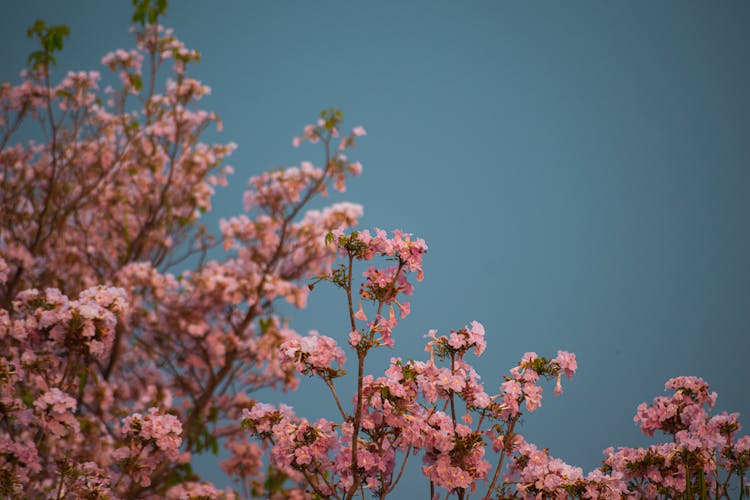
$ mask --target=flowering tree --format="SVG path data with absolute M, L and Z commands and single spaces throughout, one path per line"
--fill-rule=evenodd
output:
M 317 211 L 306 206 L 329 189 L 341 190 L 363 167 L 346 156 L 365 131 L 361 126 L 344 135 L 340 111 L 326 110 L 292 144 L 315 143 L 324 151 L 321 167 L 309 163 L 252 177 L 245 195 L 245 214 L 222 221 L 217 236 L 200 224 L 201 214 L 209 210 L 215 185 L 224 185 L 231 168 L 222 164 L 235 145 L 203 143 L 202 133 L 219 118 L 198 106 L 209 88 L 187 75 L 199 55 L 158 24 L 167 2 L 136 0 L 133 19 L 136 48 L 108 53 L 101 62 L 115 76 L 102 78 L 98 72 L 71 72 L 54 84 L 51 73 L 69 30 L 37 21 L 28 32 L 41 42 L 19 84 L 0 86 L 0 451 L 0 494 L 8 498 L 217 498 L 251 497 L 384 498 L 396 490 L 408 460 L 420 460 L 430 496 L 499 498 L 709 498 L 748 495 L 744 477 L 750 464 L 750 437 L 739 437 L 738 414 L 709 415 L 716 398 L 702 379 L 681 376 L 666 383 L 675 394 L 639 407 L 636 421 L 647 434 L 663 430 L 673 441 L 645 449 L 607 449 L 602 467 L 586 475 L 526 441 L 519 433 L 520 418 L 541 406 L 543 379 L 556 380 L 554 393 L 561 393 L 561 377 L 576 373 L 576 356 L 561 350 L 553 359 L 527 353 L 502 381 L 487 392 L 469 358 L 485 351 L 484 327 L 475 321 L 446 335 L 428 332 L 423 362 L 394 357 L 382 377 L 367 374 L 365 360 L 374 349 L 394 348 L 398 321 L 411 313 L 407 297 L 422 277 L 426 242 L 402 231 L 352 231 L 363 209 L 345 202 Z M 335 339 L 314 332 L 302 337 L 275 310 L 282 300 L 301 308 L 317 284 L 343 289 L 350 330 L 341 337 L 355 362 L 356 392 L 349 401 L 338 394 L 335 381 L 345 375 L 346 353 Z M 295 389 L 301 374 L 320 378 L 329 389 L 341 419 L 308 421 L 283 405 L 274 408 L 251 397 L 260 388 Z M 238 488 L 221 490 L 202 480 L 190 464 L 195 453 L 216 452 L 221 444 L 230 452 L 222 467 Z M 35 131 L 41 142 L 19 140 Z M 118 81 L 100 90 L 103 81 Z

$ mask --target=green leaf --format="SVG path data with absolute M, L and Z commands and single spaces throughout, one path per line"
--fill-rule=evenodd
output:
M 55 31 L 51 33 L 51 40 L 53 49 L 62 50 L 63 46 L 63 37 L 60 32 L 56 31 Z
M 73 99 L 74 97 L 72 93 L 66 90 L 62 89 L 58 89 L 55 94 L 59 97 L 62 97 L 70 99 Z
M 88 377 L 89 372 L 88 368 L 84 366 L 81 370 L 79 374 L 79 381 L 78 396 L 79 400 L 83 400 L 84 392 Z
M 133 86 L 137 91 L 141 91 L 143 87 L 142 79 L 140 75 L 135 73 L 133 74 L 129 74 L 128 78 Z
M 34 65 L 40 64 L 42 60 L 44 60 L 46 52 L 42 51 L 35 51 L 30 54 L 28 58 L 28 63 Z
M 209 412 L 208 419 L 208 421 L 212 422 L 216 422 L 218 418 L 219 410 L 219 408 L 215 406 L 212 406 Z
M 39 40 L 42 50 L 33 52 L 29 57 L 28 63 L 35 67 L 39 65 L 47 66 L 56 64 L 56 60 L 52 54 L 63 49 L 64 43 L 64 39 L 69 36 L 70 30 L 68 26 L 64 25 L 53 26 L 47 27 L 42 19 L 38 19 L 32 27 L 28 28 L 27 34 L 30 39 L 36 36 Z
M 45 27 L 45 22 L 41 19 L 37 19 L 33 25 L 27 30 L 27 37 L 32 38 L 34 34 L 39 34 L 43 31 Z
M 268 319 L 260 318 L 259 321 L 259 325 L 261 330 L 261 334 L 265 334 L 269 329 L 272 324 L 272 320 Z
M 79 374 L 79 385 L 82 391 L 85 386 L 88 378 L 88 369 L 84 366 Z
M 27 391 L 22 393 L 21 398 L 22 402 L 29 408 L 33 407 L 33 404 L 35 400 L 34 395 L 30 392 Z
M 132 3 L 135 9 L 132 17 L 132 21 L 134 24 L 138 24 L 145 25 L 145 17 L 148 4 L 148 0 L 133 0 Z
M 133 132 L 137 130 L 140 126 L 140 122 L 137 120 L 131 120 L 125 127 L 126 132 Z M 131 175 L 136 173 L 138 171 L 133 167 L 131 168 L 132 172 Z

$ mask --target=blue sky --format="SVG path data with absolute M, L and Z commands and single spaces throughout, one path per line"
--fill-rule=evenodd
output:
M 560 458 L 589 470 L 598 465 L 605 446 L 649 444 L 631 421 L 638 404 L 662 393 L 664 381 L 675 375 L 701 375 L 719 394 L 717 409 L 742 412 L 741 423 L 750 427 L 750 367 L 750 65 L 750 4 L 741 1 L 531 2 L 474 1 L 350 2 L 193 1 L 173 2 L 164 23 L 203 57 L 193 74 L 214 89 L 203 103 L 222 117 L 225 132 L 211 137 L 240 145 L 229 163 L 237 170 L 229 187 L 221 192 L 209 221 L 239 213 L 246 178 L 267 169 L 321 158 L 321 152 L 310 147 L 293 150 L 290 140 L 326 106 L 343 108 L 348 125 L 362 125 L 369 131 L 355 152 L 365 169 L 344 194 L 330 198 L 364 204 L 362 227 L 400 228 L 427 239 L 430 249 L 425 261 L 426 280 L 417 286 L 410 317 L 396 331 L 396 350 L 374 358 L 370 365 L 375 373 L 391 355 L 420 358 L 424 335 L 430 327 L 445 332 L 479 319 L 487 328 L 488 350 L 476 363 L 489 392 L 497 390 L 502 378 L 526 350 L 553 355 L 561 348 L 578 354 L 579 373 L 555 399 L 549 386 L 541 410 L 527 416 L 522 433 Z M 5 2 L 0 23 L 0 79 L 15 81 L 32 46 L 24 31 L 37 17 L 71 26 L 72 34 L 57 64 L 62 69 L 100 69 L 99 59 L 111 49 L 133 45 L 128 33 L 130 1 Z M 297 330 L 317 329 L 342 341 L 347 331 L 341 296 L 316 289 L 307 312 L 293 313 Z M 300 394 L 267 397 L 288 401 L 306 416 L 330 416 L 322 386 L 305 379 Z M 424 492 L 425 483 L 413 474 L 402 492 Z

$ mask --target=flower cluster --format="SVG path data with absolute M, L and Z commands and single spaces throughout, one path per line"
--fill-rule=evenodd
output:
M 77 435 L 80 431 L 79 422 L 75 419 L 74 412 L 77 405 L 75 400 L 71 397 L 57 388 L 53 388 L 43 394 L 34 401 L 34 406 L 38 411 L 41 416 L 42 426 L 43 430 L 55 438 L 61 438 L 71 433 Z
M 512 484 L 518 497 L 526 499 L 547 498 L 571 498 L 616 500 L 627 497 L 628 490 L 620 475 L 609 475 L 596 470 L 585 476 L 581 468 L 568 465 L 563 461 L 550 455 L 547 449 L 540 450 L 533 444 L 527 443 L 521 435 L 515 437 L 513 462 L 509 467 L 505 477 L 506 484 Z
M 92 498 L 99 499 L 113 498 L 115 496 L 112 491 L 111 478 L 107 470 L 102 468 L 94 462 L 84 462 L 79 464 L 71 464 L 64 470 L 66 479 L 60 491 L 65 497 L 72 498 L 88 499 Z
M 650 406 L 643 402 L 638 408 L 638 412 L 634 419 L 634 423 L 639 423 L 642 431 L 651 437 L 657 429 L 666 433 L 675 435 L 689 428 L 692 421 L 696 421 L 714 406 L 717 397 L 716 393 L 708 393 L 708 383 L 697 377 L 678 377 L 669 380 L 665 385 L 665 389 L 672 389 L 676 392 L 670 397 L 656 397 Z
M 182 426 L 179 420 L 172 415 L 162 414 L 158 408 L 150 408 L 146 415 L 135 413 L 123 419 L 121 431 L 127 442 L 127 446 L 119 448 L 113 452 L 113 458 L 117 461 L 122 461 L 124 469 L 132 474 L 133 479 L 142 486 L 149 486 L 151 482 L 151 475 L 159 464 L 165 461 L 176 461 L 180 456 L 180 447 L 182 440 Z
M 39 453 L 31 437 L 27 436 L 12 436 L 4 431 L 0 431 L 0 493 L 10 498 L 21 497 L 26 486 L 42 469 Z
M 181 441 L 182 426 L 178 419 L 168 414 L 161 414 L 157 408 L 150 408 L 146 416 L 136 413 L 125 418 L 122 423 L 122 434 L 142 444 L 152 444 L 171 459 L 177 458 Z
M 550 456 L 547 450 L 540 450 L 534 445 L 526 442 L 522 436 L 517 436 L 517 443 L 514 444 L 516 452 L 513 463 L 509 468 L 506 482 L 515 481 L 517 491 L 525 498 L 547 497 L 554 498 L 569 497 L 576 484 L 584 479 L 582 469 L 568 465 L 561 460 Z
M 85 290 L 81 293 L 78 300 L 71 301 L 57 289 L 47 289 L 43 293 L 35 289 L 23 291 L 17 295 L 14 306 L 20 314 L 24 314 L 23 319 L 15 320 L 12 335 L 19 341 L 27 341 L 29 335 L 47 340 L 52 348 L 63 351 L 67 351 L 102 359 L 107 355 L 112 346 L 117 316 L 126 315 L 128 309 L 124 289 L 100 286 Z M 31 329 L 36 330 L 32 335 Z
M 485 444 L 480 433 L 474 432 L 466 425 L 455 423 L 450 416 L 442 412 L 436 412 L 426 420 L 428 441 L 423 458 L 422 473 L 435 485 L 444 488 L 449 491 L 475 490 L 478 481 L 485 479 L 490 468 L 489 462 L 484 459 L 485 451 Z
M 184 482 L 172 487 L 166 492 L 166 500 L 232 500 L 236 498 L 231 489 L 221 490 L 217 489 L 213 484 L 204 482 L 191 481 L 189 482 Z
M 281 355 L 282 365 L 293 365 L 298 372 L 308 375 L 316 374 L 324 377 L 333 378 L 342 374 L 340 368 L 345 362 L 346 358 L 343 351 L 338 347 L 335 340 L 312 331 L 309 336 L 287 341 L 281 345 Z M 333 362 L 337 363 L 339 369 L 330 367 Z
M 515 481 L 519 493 L 533 490 L 524 485 L 532 476 L 548 485 L 547 491 L 564 491 L 562 479 L 553 487 L 554 474 L 572 481 L 565 487 L 613 492 L 621 483 L 612 486 L 608 476 L 585 483 L 579 468 L 576 478 L 569 473 L 574 468 L 556 467 L 562 462 L 554 461 L 545 469 L 525 467 L 529 455 L 536 450 L 512 430 L 512 424 L 520 415 L 517 405 L 527 400 L 527 408 L 535 409 L 533 398 L 542 391 L 536 384 L 540 375 L 548 378 L 573 374 L 577 368 L 574 355 L 561 351 L 551 361 L 529 352 L 511 372 L 522 390 L 511 402 L 517 404 L 511 413 L 509 404 L 499 404 L 492 401 L 508 397 L 507 384 L 493 397 L 486 393 L 477 373 L 464 358 L 467 353 L 482 354 L 486 348 L 484 325 L 475 321 L 442 337 L 433 330 L 428 333 L 426 350 L 431 355 L 427 361 L 392 359 L 383 376 L 363 375 L 352 415 L 345 412 L 335 392 L 330 364 L 343 355 L 332 339 L 314 334 L 305 340 L 293 339 L 284 344 L 280 355 L 284 363 L 295 364 L 298 371 L 323 378 L 331 389 L 343 419 L 340 435 L 332 431 L 336 426 L 325 420 L 312 426 L 305 420 L 294 416 L 291 409 L 255 403 L 252 408 L 243 412 L 243 425 L 265 444 L 271 446 L 272 464 L 296 480 L 303 480 L 318 494 L 346 497 L 359 483 L 377 495 L 386 495 L 394 489 L 400 477 L 397 457 L 402 453 L 404 462 L 413 451 L 422 453 L 422 472 L 432 486 L 459 494 L 475 490 L 482 480 L 487 480 L 491 465 L 486 456 L 488 443 L 496 453 L 502 449 L 515 453 L 511 470 L 524 476 Z M 502 422 L 507 432 L 498 436 L 499 425 L 481 430 L 481 423 Z M 325 470 L 335 475 L 316 475 L 316 470 Z M 441 366 L 437 360 L 449 361 L 448 366 Z M 469 426 L 477 421 L 475 430 Z
M 365 279 L 359 290 L 359 295 L 362 300 L 374 303 L 376 308 L 374 316 L 370 322 L 361 304 L 356 312 L 350 307 L 351 322 L 354 327 L 349 335 L 349 344 L 364 351 L 374 346 L 386 345 L 393 348 L 394 343 L 392 333 L 398 322 L 394 308 L 398 308 L 399 316 L 403 319 L 411 313 L 411 303 L 398 299 L 399 294 L 412 295 L 414 288 L 408 279 L 407 272 L 416 272 L 418 281 L 423 280 L 422 259 L 427 250 L 427 244 L 423 240 L 397 230 L 393 232 L 393 237 L 389 238 L 386 232 L 376 228 L 373 235 L 367 230 L 346 235 L 341 228 L 327 233 L 326 243 L 335 247 L 340 254 L 348 256 L 350 263 L 350 270 L 340 266 L 323 278 L 347 290 L 348 296 L 352 294 L 351 265 L 354 261 L 369 261 L 378 256 L 399 262 L 396 266 L 381 268 L 372 265 L 362 274 Z M 355 320 L 367 322 L 367 329 L 356 328 Z M 387 306 L 389 312 L 387 317 L 382 310 Z
M 428 248 L 424 240 L 420 238 L 413 238 L 412 234 L 397 230 L 393 231 L 393 235 L 390 239 L 386 232 L 376 228 L 373 235 L 367 230 L 357 233 L 348 240 L 339 240 L 339 245 L 345 248 L 347 244 L 351 245 L 355 242 L 359 242 L 362 246 L 357 248 L 357 258 L 364 260 L 370 260 L 376 255 L 397 259 L 401 265 L 406 267 L 409 271 L 417 273 L 417 280 L 422 282 L 423 276 L 422 263 L 423 257 Z
M 717 497 L 730 496 L 729 491 L 733 486 L 730 479 L 735 472 L 741 480 L 750 465 L 748 446 L 750 440 L 747 436 L 737 439 L 737 433 L 741 429 L 737 413 L 713 415 L 709 413 L 715 404 L 717 397 L 716 392 L 710 392 L 708 384 L 702 378 L 683 376 L 670 379 L 664 388 L 674 390 L 674 395 L 655 397 L 651 405 L 640 404 L 634 419 L 644 433 L 651 436 L 658 430 L 671 437 L 671 442 L 652 445 L 646 448 L 608 448 L 602 471 L 622 480 L 627 486 L 630 494 L 640 497 L 656 497 L 660 495 L 686 495 L 692 498 L 693 492 L 703 495 L 713 491 Z M 718 471 L 722 468 L 729 472 L 722 479 Z
M 335 484 L 326 479 L 336 467 L 328 455 L 339 447 L 339 438 L 333 428 L 333 424 L 324 419 L 320 419 L 312 425 L 307 420 L 296 417 L 291 408 L 282 405 L 278 408 L 262 403 L 255 403 L 251 409 L 244 409 L 242 415 L 242 426 L 273 445 L 270 455 L 271 465 L 281 471 L 294 480 L 300 481 L 306 478 L 317 493 L 324 496 L 330 496 L 335 488 Z
M 511 377 L 506 377 L 506 381 L 500 386 L 503 400 L 503 419 L 507 420 L 518 417 L 520 413 L 520 404 L 525 403 L 527 411 L 532 412 L 541 406 L 543 388 L 536 384 L 540 377 L 556 377 L 557 381 L 554 393 L 558 394 L 562 393 L 560 377 L 563 373 L 571 378 L 577 369 L 577 363 L 574 354 L 559 350 L 557 357 L 551 360 L 541 358 L 534 352 L 525 353 L 522 359 L 517 366 L 510 370 Z
M 481 356 L 486 347 L 485 334 L 484 326 L 477 321 L 473 321 L 471 325 L 458 330 L 451 330 L 449 337 L 436 337 L 437 330 L 431 330 L 427 336 L 435 340 L 428 343 L 426 349 L 433 354 L 437 353 L 438 355 L 445 356 L 450 352 L 463 353 L 473 348 L 475 356 Z

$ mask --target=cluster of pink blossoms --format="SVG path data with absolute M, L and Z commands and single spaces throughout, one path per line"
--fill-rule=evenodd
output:
M 607 475 L 598 470 L 593 471 L 584 477 L 582 468 L 571 466 L 557 458 L 552 457 L 546 449 L 540 450 L 534 445 L 526 442 L 522 436 L 517 436 L 514 445 L 513 463 L 509 466 L 505 478 L 505 483 L 514 485 L 515 492 L 518 497 L 527 499 L 548 498 L 563 499 L 574 498 L 616 500 L 628 496 L 627 486 L 617 474 Z
M 282 348 L 281 361 L 301 373 L 323 377 L 331 391 L 342 417 L 341 433 L 323 432 L 325 445 L 317 447 L 315 467 L 309 468 L 311 432 L 301 441 L 296 425 L 307 429 L 307 422 L 294 417 L 290 408 L 277 409 L 258 404 L 244 414 L 244 425 L 257 437 L 272 448 L 273 466 L 288 469 L 289 477 L 300 481 L 300 466 L 305 465 L 304 481 L 317 493 L 336 498 L 350 498 L 359 486 L 366 486 L 372 493 L 383 497 L 394 490 L 401 476 L 399 472 L 412 452 L 422 451 L 422 470 L 432 489 L 441 488 L 462 496 L 469 491 L 475 491 L 480 481 L 487 480 L 491 465 L 484 454 L 490 442 L 494 451 L 513 452 L 523 440 L 513 430 L 523 402 L 530 412 L 540 406 L 542 389 L 537 384 L 540 377 L 557 378 L 556 393 L 561 393 L 560 376 L 571 377 L 577 368 L 575 355 L 562 351 L 551 361 L 528 352 L 494 397 L 486 393 L 477 373 L 463 358 L 470 350 L 479 357 L 486 349 L 485 328 L 477 321 L 440 337 L 435 330 L 429 332 L 426 349 L 430 354 L 429 362 L 393 360 L 382 378 L 365 375 L 360 369 L 369 350 L 381 346 L 393 346 L 393 329 L 398 325 L 394 307 L 400 308 L 402 318 L 411 311 L 408 302 L 398 301 L 399 293 L 411 294 L 413 289 L 406 272 L 416 272 L 418 281 L 422 279 L 422 258 L 427 248 L 424 241 L 396 230 L 391 238 L 382 230 L 355 232 L 348 235 L 337 229 L 326 238 L 348 259 L 348 264 L 332 270 L 325 279 L 345 289 L 349 298 L 351 323 L 365 322 L 367 327 L 355 329 L 349 334 L 349 342 L 360 360 L 359 387 L 351 414 L 344 409 L 335 391 L 332 379 L 342 374 L 343 354 L 332 339 L 315 335 L 303 339 L 290 339 Z M 365 282 L 360 289 L 360 300 L 374 304 L 375 312 L 370 320 L 361 302 L 356 312 L 351 308 L 353 264 L 358 261 L 372 261 L 376 256 L 396 260 L 399 264 L 382 269 L 372 264 L 363 274 Z M 314 475 L 316 468 L 336 472 L 334 477 Z M 494 421 L 499 424 L 482 431 L 481 423 Z M 293 435 L 298 436 L 279 445 L 277 440 Z M 441 366 L 435 359 L 450 360 L 449 366 Z M 502 458 L 489 489 L 493 490 Z M 339 368 L 331 368 L 332 361 L 339 361 Z M 391 311 L 387 316 L 381 313 L 385 306 Z M 326 420 L 325 429 L 333 428 Z
M 294 364 L 299 372 L 319 376 L 328 382 L 344 422 L 337 425 L 322 420 L 314 426 L 294 416 L 290 407 L 277 408 L 259 403 L 243 413 L 244 426 L 271 448 L 272 465 L 287 471 L 290 478 L 306 482 L 314 492 L 333 498 L 349 498 L 358 484 L 383 497 L 394 490 L 400 478 L 399 472 L 411 453 L 421 452 L 423 473 L 431 485 L 431 490 L 438 488 L 461 495 L 476 490 L 481 481 L 487 480 L 492 466 L 486 455 L 488 443 L 496 453 L 503 449 L 514 454 L 511 470 L 524 476 L 516 480 L 519 496 L 525 492 L 524 482 L 533 476 L 542 474 L 541 469 L 521 468 L 529 448 L 512 427 L 521 415 L 519 405 L 525 401 L 531 411 L 540 405 L 541 389 L 536 383 L 541 375 L 550 378 L 573 374 L 577 367 L 574 355 L 561 351 L 550 361 L 529 352 L 512 372 L 512 382 L 520 384 L 521 392 L 516 394 L 504 383 L 500 394 L 492 396 L 486 393 L 478 375 L 463 357 L 472 350 L 479 357 L 486 348 L 485 331 L 481 323 L 474 321 L 470 325 L 440 337 L 435 330 L 429 332 L 426 350 L 431 354 L 428 361 L 404 361 L 394 357 L 382 378 L 363 374 L 352 414 L 344 410 L 335 391 L 329 370 L 334 355 L 322 356 L 317 364 L 308 360 L 316 351 L 316 341 L 311 341 L 306 352 L 298 340 L 288 342 L 288 351 L 280 355 Z M 367 251 L 355 245 L 360 241 L 339 235 L 341 245 L 350 252 Z M 590 491 L 611 490 L 607 477 L 585 484 Z M 383 344 L 373 343 L 364 348 L 358 343 L 353 345 L 359 357 L 369 349 Z M 547 467 L 541 480 L 551 485 L 554 481 Z M 326 470 L 336 475 L 316 475 L 316 470 Z M 499 422 L 484 431 L 481 424 Z M 583 477 L 578 474 L 576 488 L 582 485 Z M 448 366 L 438 365 L 438 360 L 450 361 Z M 567 477 L 568 469 L 562 468 L 562 474 Z M 356 467 L 352 466 L 352 457 L 356 457 Z M 382 297 L 378 303 L 384 303 L 389 299 Z M 357 448 L 352 447 L 356 436 Z
M 113 393 L 104 383 L 98 393 L 82 394 L 81 390 L 92 368 L 72 372 L 69 367 L 77 360 L 82 366 L 105 359 L 110 353 L 118 319 L 126 316 L 129 310 L 124 289 L 109 287 L 95 287 L 82 292 L 77 300 L 70 300 L 58 290 L 50 288 L 43 293 L 33 289 L 18 293 L 12 314 L 0 309 L 0 339 L 7 350 L 0 364 L 0 402 L 7 425 L 5 430 L 0 430 L 0 463 L 11 476 L 0 475 L 3 493 L 21 495 L 34 476 L 47 477 L 36 487 L 89 498 L 114 498 L 113 483 L 128 483 L 130 479 L 122 480 L 125 474 L 143 486 L 150 485 L 150 475 L 160 464 L 179 459 L 181 424 L 173 415 L 160 415 L 154 407 L 145 417 L 138 413 L 124 418 L 121 431 L 131 445 L 112 450 L 104 462 L 74 461 L 69 456 L 70 450 L 83 446 L 92 454 L 100 447 L 112 446 L 112 442 L 87 442 L 83 429 L 102 425 L 94 416 L 81 412 L 98 402 L 103 409 L 112 404 Z M 116 463 L 122 464 L 118 482 L 107 467 Z M 25 392 L 20 399 L 13 387 L 23 387 Z M 53 464 L 47 460 L 50 455 L 59 456 Z M 54 479 L 60 474 L 59 483 Z
M 355 138 L 367 135 L 365 130 L 361 125 L 353 128 L 349 135 L 341 137 L 339 143 L 336 154 L 329 160 L 327 168 L 332 168 L 335 176 L 334 188 L 341 192 L 346 191 L 345 182 L 346 174 L 357 176 L 362 172 L 362 166 L 358 161 L 350 162 L 343 153 L 346 150 L 355 147 Z M 309 124 L 304 127 L 302 136 L 293 137 L 292 143 L 294 147 L 299 147 L 304 140 L 314 144 L 323 141 L 326 145 L 327 151 L 330 146 L 331 140 L 340 137 L 338 125 L 343 116 L 339 110 L 330 110 L 321 112 L 321 118 L 317 120 L 316 124 Z M 325 190 L 320 191 L 325 194 Z
M 377 255 L 397 258 L 400 264 L 412 272 L 416 272 L 418 282 L 423 280 L 422 259 L 427 250 L 427 246 L 424 240 L 420 238 L 413 238 L 413 235 L 397 230 L 393 232 L 393 237 L 388 238 L 387 233 L 380 229 L 375 229 L 373 234 L 366 230 L 351 236 L 364 245 L 357 257 L 363 260 L 370 260 Z
M 336 340 L 313 331 L 308 336 L 286 341 L 281 345 L 280 354 L 282 365 L 293 365 L 298 372 L 308 375 L 316 374 L 325 377 L 336 377 L 340 370 L 330 367 L 334 360 L 340 369 L 346 360 L 344 353 L 337 345 Z
M 236 496 L 230 487 L 223 490 L 218 489 L 212 483 L 193 481 L 186 481 L 170 488 L 164 497 L 168 500 L 201 500 L 205 499 L 214 500 L 235 500 Z
M 336 466 L 328 454 L 339 447 L 339 440 L 332 423 L 320 418 L 313 426 L 306 420 L 294 416 L 292 409 L 282 404 L 279 408 L 261 403 L 256 403 L 249 409 L 242 410 L 243 426 L 254 434 L 273 444 L 270 455 L 271 465 L 296 481 L 308 481 L 317 493 L 326 496 L 331 495 L 336 485 L 324 478 L 335 470 Z M 320 480 L 317 476 L 324 476 Z
M 397 261 L 399 265 L 382 268 L 371 266 L 362 274 L 366 281 L 361 286 L 359 292 L 361 300 L 377 304 L 373 319 L 369 321 L 361 303 L 356 313 L 350 308 L 351 321 L 353 328 L 349 335 L 349 344 L 366 350 L 375 345 L 394 346 L 392 333 L 398 322 L 393 305 L 398 308 L 402 319 L 411 313 L 410 303 L 397 298 L 399 294 L 412 295 L 414 286 L 408 280 L 407 272 L 416 272 L 418 281 L 423 280 L 422 259 L 427 250 L 427 246 L 424 240 L 398 230 L 393 231 L 393 235 L 390 239 L 386 232 L 376 228 L 373 235 L 367 230 L 360 232 L 356 231 L 347 236 L 341 228 L 328 233 L 326 241 L 336 248 L 340 254 L 348 256 L 351 264 L 355 261 L 369 261 L 378 256 Z M 347 277 L 340 268 L 327 277 L 323 277 L 343 288 L 348 288 L 348 293 L 351 297 L 351 277 Z M 367 322 L 367 329 L 356 328 L 355 320 Z M 389 313 L 387 317 L 383 314 L 383 307 L 388 307 Z
M 484 326 L 477 321 L 472 321 L 471 325 L 456 331 L 452 330 L 448 337 L 436 337 L 437 330 L 430 330 L 426 336 L 434 340 L 428 343 L 424 349 L 432 354 L 434 360 L 435 350 L 438 349 L 438 354 L 444 353 L 447 349 L 451 349 L 456 352 L 465 352 L 472 348 L 477 357 L 481 356 L 486 348 L 485 333 Z
M 420 449 L 425 451 L 423 471 L 437 485 L 448 489 L 469 488 L 476 479 L 485 477 L 490 464 L 483 459 L 484 452 L 479 436 L 466 425 L 454 423 L 449 415 L 435 408 L 428 410 L 418 403 L 419 387 L 414 377 L 420 376 L 425 386 L 434 384 L 430 376 L 417 375 L 418 365 L 394 359 L 385 376 L 375 380 L 369 375 L 363 379 L 363 403 L 361 429 L 364 438 L 360 438 L 356 456 L 360 480 L 373 492 L 387 492 L 396 487 L 397 479 L 393 477 L 396 465 L 396 453 Z M 341 434 L 335 433 L 332 423 L 320 419 L 314 426 L 294 416 L 288 407 L 277 408 L 258 403 L 244 413 L 244 425 L 255 435 L 272 445 L 271 457 L 273 465 L 285 471 L 293 479 L 305 479 L 314 491 L 337 498 L 344 497 L 355 480 L 351 472 L 352 428 L 351 423 L 341 423 Z M 321 470 L 337 474 L 335 478 L 318 477 Z
M 105 358 L 112 346 L 117 315 L 126 315 L 128 308 L 125 292 L 122 288 L 100 287 L 83 290 L 77 300 L 70 300 L 57 289 L 49 288 L 42 293 L 35 289 L 25 290 L 17 295 L 13 306 L 20 313 L 25 314 L 23 321 L 19 319 L 10 323 L 10 318 L 5 316 L 11 335 L 21 342 L 28 340 L 33 342 L 40 340 L 39 335 L 43 335 L 47 341 L 55 345 L 53 349 L 74 352 L 81 355 L 90 355 L 98 359 Z M 32 328 L 39 332 L 31 339 L 27 339 Z
M 741 428 L 737 413 L 710 415 L 718 394 L 709 391 L 709 385 L 701 378 L 684 376 L 671 379 L 664 386 L 674 392 L 671 396 L 657 396 L 650 405 L 640 404 L 634 420 L 649 437 L 660 431 L 671 438 L 671 442 L 653 445 L 647 448 L 620 448 L 616 451 L 612 448 L 606 449 L 603 470 L 622 476 L 633 496 L 654 497 L 661 495 L 713 495 L 717 498 L 730 495 L 733 485 L 731 479 L 735 473 L 740 479 L 742 488 L 742 479 L 750 466 L 750 436 L 737 437 Z
M 651 405 L 643 404 L 639 406 L 635 421 L 648 436 L 660 431 L 672 437 L 672 442 L 655 444 L 645 448 L 609 448 L 604 451 L 605 459 L 601 467 L 584 476 L 582 471 L 550 456 L 548 450 L 540 450 L 516 435 L 508 449 L 513 452 L 513 462 L 508 469 L 502 491 L 507 495 L 511 490 L 519 498 L 582 498 L 605 499 L 638 498 L 732 498 L 734 489 L 740 488 L 740 497 L 747 494 L 744 476 L 750 466 L 750 436 L 735 437 L 740 428 L 737 414 L 721 414 L 712 416 L 708 413 L 715 403 L 717 394 L 708 391 L 708 383 L 697 377 L 677 377 L 667 381 L 666 388 L 674 391 L 674 395 L 656 397 Z M 731 480 L 739 478 L 739 486 Z
M 55 387 L 44 393 L 34 401 L 34 406 L 40 418 L 41 428 L 55 438 L 63 438 L 67 435 L 77 435 L 80 431 L 80 425 L 74 415 L 77 405 L 76 400 L 56 387 Z
M 149 486 L 151 482 L 151 475 L 159 464 L 166 460 L 175 461 L 180 458 L 180 451 L 182 428 L 180 421 L 173 415 L 163 414 L 156 408 L 150 408 L 146 416 L 136 412 L 122 420 L 121 434 L 126 438 L 128 445 L 114 450 L 112 456 L 115 461 L 125 461 L 124 468 L 132 473 L 133 479 L 142 486 Z M 189 455 L 184 458 L 189 460 Z
M 536 384 L 541 376 L 553 376 L 557 378 L 555 389 L 555 394 L 560 394 L 562 390 L 561 383 L 561 375 L 566 374 L 570 379 L 577 369 L 577 362 L 574 354 L 563 351 L 558 351 L 558 356 L 550 361 L 544 358 L 539 358 L 537 354 L 533 352 L 525 353 L 522 359 L 517 366 L 510 370 L 512 378 L 508 378 L 501 386 L 503 397 L 503 411 L 505 419 L 514 418 L 519 414 L 520 403 L 525 403 L 526 409 L 531 413 L 541 406 L 541 401 L 543 389 Z

